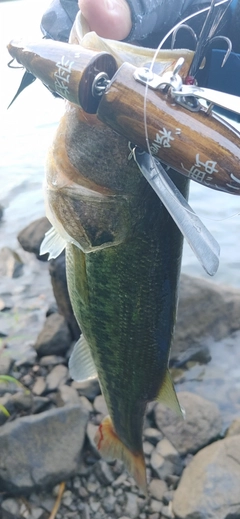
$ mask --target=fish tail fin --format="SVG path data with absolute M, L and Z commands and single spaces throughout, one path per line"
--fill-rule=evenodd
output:
M 137 484 L 142 491 L 147 496 L 146 467 L 143 453 L 139 453 L 135 454 L 128 449 L 118 437 L 114 429 L 110 416 L 106 416 L 101 423 L 95 436 L 95 442 L 100 453 L 104 457 L 110 460 L 119 459 L 123 461 L 128 471 L 134 478 Z

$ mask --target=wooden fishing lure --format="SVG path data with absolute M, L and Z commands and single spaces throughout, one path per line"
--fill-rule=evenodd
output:
M 139 59 L 137 67 L 118 58 L 109 52 L 100 52 L 77 46 L 44 39 L 41 43 L 24 45 L 20 42 L 11 42 L 8 47 L 10 54 L 14 58 L 52 90 L 71 102 L 81 106 L 88 113 L 95 113 L 101 121 L 145 151 L 149 151 L 167 165 L 189 178 L 205 186 L 233 194 L 240 194 L 240 173 L 239 169 L 240 153 L 240 133 L 201 102 L 201 98 L 216 104 L 235 110 L 240 110 L 239 98 L 191 85 L 184 85 L 193 54 L 187 51 L 161 51 L 154 71 L 150 70 L 150 58 Z M 146 84 L 149 88 L 145 97 Z M 178 66 L 180 57 L 181 70 Z M 146 126 L 144 123 L 146 113 Z

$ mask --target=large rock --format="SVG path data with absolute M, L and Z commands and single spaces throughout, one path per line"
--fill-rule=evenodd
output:
M 222 422 L 221 415 L 216 405 L 195 394 L 184 392 L 178 392 L 179 403 L 185 412 L 185 420 L 182 419 L 162 404 L 157 404 L 154 409 L 156 423 L 160 431 L 164 434 L 177 450 L 180 454 L 184 455 L 188 453 L 194 453 L 215 439 L 218 438 L 222 430 Z
M 179 353 L 196 344 L 203 343 L 205 338 L 211 337 L 217 341 L 229 335 L 240 328 L 240 322 L 239 318 L 240 312 L 240 291 L 233 288 L 215 284 L 200 278 L 194 278 L 186 275 L 182 275 L 180 281 L 179 301 L 177 322 L 176 327 L 172 351 L 171 358 L 177 358 Z
M 79 405 L 73 405 L 52 410 L 36 415 L 19 418 L 12 422 L 3 425 L 0 429 L 0 490 L 13 493 L 30 492 L 34 489 L 56 484 L 67 479 L 77 473 L 88 417 L 88 413 Z
M 65 255 L 65 250 L 61 255 L 54 259 L 50 261 L 49 272 L 51 277 L 51 281 L 54 294 L 60 314 L 64 316 L 68 324 L 72 334 L 73 339 L 78 340 L 80 335 L 80 330 L 74 315 L 73 312 L 68 292 L 66 276 Z
M 173 510 L 177 519 L 239 519 L 240 513 L 240 436 L 234 436 L 217 442 L 210 445 L 199 452 L 193 459 L 187 467 L 184 472 L 179 485 L 175 493 L 173 503 Z
M 50 229 L 51 225 L 49 221 L 45 216 L 41 218 L 36 220 L 31 223 L 18 234 L 18 240 L 24 250 L 33 253 L 42 261 L 46 261 L 48 258 L 48 254 L 41 256 L 39 254 L 40 246 L 42 242 L 46 232 Z
M 65 320 L 61 315 L 55 313 L 50 315 L 46 320 L 43 328 L 39 335 L 38 334 L 37 340 L 34 346 L 37 352 L 38 356 L 53 355 L 60 355 L 66 353 L 71 344 L 71 335 Z

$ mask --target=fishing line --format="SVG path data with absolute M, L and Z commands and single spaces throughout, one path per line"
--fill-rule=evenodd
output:
M 237 217 L 235 216 L 240 216 L 240 212 L 237 212 L 232 215 L 222 218 L 218 219 L 214 219 L 207 216 L 201 215 L 201 220 L 205 220 L 213 222 L 223 222 L 230 219 Z M 189 212 L 187 209 L 185 210 Z
M 187 16 L 187 17 L 176 24 L 165 36 L 161 41 L 158 46 L 156 50 L 152 59 L 149 71 L 151 75 L 157 58 L 157 56 L 162 47 L 169 37 L 183 25 L 190 20 L 203 13 L 207 12 L 211 9 L 211 5 L 204 8 L 197 12 Z M 147 121 L 147 99 L 149 86 L 147 82 L 145 86 L 144 99 L 144 106 L 143 104 L 144 112 L 143 116 L 144 120 L 144 126 L 145 138 L 148 151 L 153 168 L 155 168 L 155 160 L 150 148 Z M 213 6 L 216 7 L 224 4 L 229 0 L 222 0 L 218 2 Z M 233 215 L 220 220 L 211 220 L 214 221 L 223 221 L 230 218 L 234 217 L 240 214 L 239 212 Z M 181 204 L 176 197 L 176 202 L 179 206 Z M 191 213 L 191 211 L 186 208 L 185 209 L 186 212 Z M 170 196 L 173 197 L 173 196 L 169 189 Z

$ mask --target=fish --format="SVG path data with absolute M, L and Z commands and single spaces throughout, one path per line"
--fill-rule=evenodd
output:
M 109 413 L 100 425 L 95 439 L 98 450 L 107 459 L 121 459 L 143 492 L 147 492 L 146 471 L 142 440 L 144 419 L 147 403 L 154 400 L 163 402 L 182 416 L 181 410 L 168 369 L 169 356 L 176 316 L 183 238 L 168 212 L 140 172 L 134 161 L 128 159 L 128 141 L 99 121 L 95 114 L 87 114 L 78 106 L 66 101 L 66 111 L 60 123 L 47 159 L 45 188 L 46 198 L 46 213 L 53 227 L 47 234 L 41 248 L 41 253 L 49 252 L 49 257 L 55 257 L 65 248 L 68 289 L 74 313 L 82 333 L 74 349 L 69 362 L 70 375 L 77 380 L 86 380 L 98 376 L 100 385 Z M 86 35 L 83 42 L 79 35 L 81 22 L 78 16 L 73 29 L 71 42 L 93 49 L 102 50 L 110 47 L 119 64 L 123 61 L 146 63 L 152 55 L 148 49 L 137 49 L 128 44 L 104 41 L 92 33 Z M 183 195 L 188 196 L 189 180 L 178 173 L 170 172 L 171 177 Z M 165 61 L 175 63 L 179 57 L 179 51 L 163 51 L 162 67 Z M 186 71 L 194 54 L 186 50 L 187 60 Z

